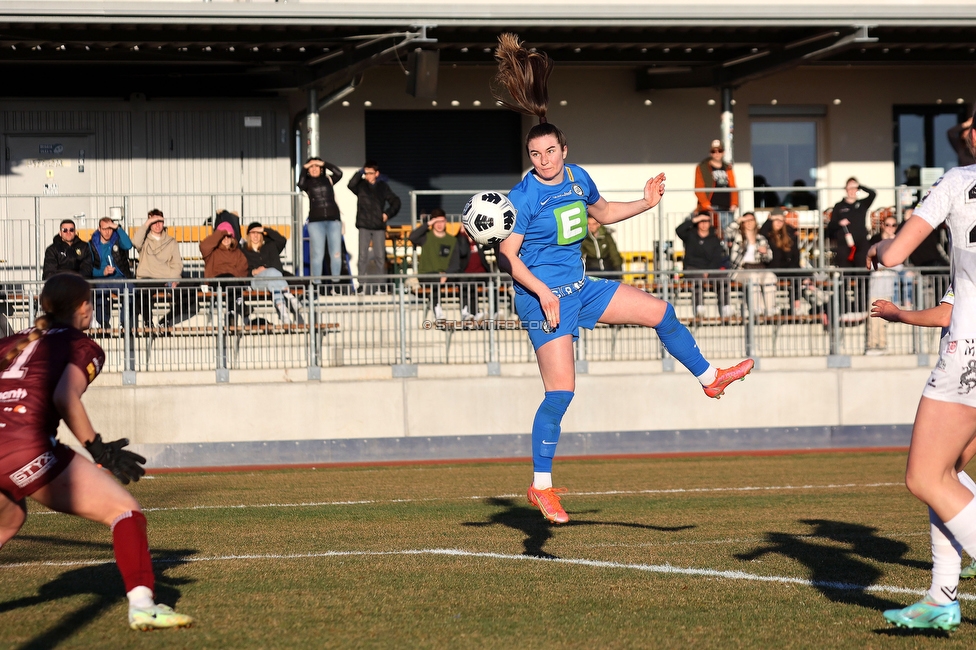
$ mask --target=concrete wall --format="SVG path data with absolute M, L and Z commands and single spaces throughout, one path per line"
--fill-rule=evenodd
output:
M 232 373 L 229 385 L 172 383 L 173 376 L 158 375 L 158 384 L 126 388 L 110 375 L 97 380 L 84 399 L 94 424 L 109 439 L 124 436 L 157 467 L 508 457 L 528 454 L 531 422 L 544 393 L 535 364 L 502 365 L 502 376 L 488 376 L 485 366 L 421 366 L 418 378 L 394 379 L 390 367 L 322 369 L 322 381 L 307 381 L 295 372 Z M 720 401 L 705 399 L 697 382 L 683 369 L 662 373 L 660 362 L 590 363 L 590 372 L 578 376 L 577 394 L 563 422 L 564 453 L 608 454 L 690 451 L 904 445 L 928 370 L 913 357 L 853 358 L 851 369 L 828 369 L 826 359 L 760 359 L 760 367 L 744 382 L 735 384 Z

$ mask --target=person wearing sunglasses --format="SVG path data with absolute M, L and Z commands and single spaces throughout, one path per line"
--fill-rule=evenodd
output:
M 706 211 L 719 213 L 720 231 L 724 231 L 733 220 L 734 214 L 738 207 L 738 192 L 715 191 L 716 189 L 735 188 L 736 184 L 732 163 L 724 159 L 725 151 L 724 144 L 717 139 L 711 142 L 709 157 L 702 160 L 696 168 L 694 187 L 703 191 L 696 191 L 698 202 L 696 214 Z
M 86 278 L 92 278 L 92 260 L 88 252 L 88 245 L 77 236 L 77 228 L 75 222 L 70 219 L 63 219 L 59 226 L 59 232 L 54 237 L 51 244 L 46 248 L 42 275 L 42 279 L 46 280 L 57 273 L 68 272 L 74 272 Z

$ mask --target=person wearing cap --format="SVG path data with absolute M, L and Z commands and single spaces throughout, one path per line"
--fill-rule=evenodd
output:
M 161 287 L 176 287 L 182 275 L 183 263 L 179 250 L 178 242 L 165 229 L 163 211 L 153 208 L 147 215 L 147 219 L 132 236 L 132 242 L 139 255 L 135 275 L 138 280 L 161 280 L 165 282 L 137 285 L 138 298 L 135 302 L 136 315 L 141 317 L 145 327 L 155 327 L 152 311 Z M 171 307 L 161 320 L 160 325 L 164 328 L 168 328 L 196 313 L 196 289 L 169 292 Z
M 731 163 L 724 160 L 725 148 L 721 141 L 717 139 L 711 142 L 709 157 L 701 161 L 696 169 L 695 182 L 694 186 L 706 191 L 696 191 L 698 202 L 696 212 L 708 211 L 720 213 L 720 227 L 724 230 L 732 220 L 734 211 L 738 208 L 738 192 L 716 192 L 715 189 L 730 188 L 736 188 L 735 178 Z
M 218 224 L 211 235 L 200 242 L 199 247 L 204 260 L 204 276 L 208 278 L 245 278 L 249 276 L 248 262 L 239 245 L 234 233 L 234 228 L 229 222 L 225 221 Z M 244 303 L 242 292 L 239 287 L 227 285 L 228 304 L 234 305 L 233 309 L 227 313 L 228 320 L 239 318 L 243 322 L 247 320 L 249 310 Z
M 281 278 L 285 275 L 280 256 L 287 243 L 286 238 L 272 228 L 267 228 L 257 221 L 248 224 L 242 250 L 248 263 L 252 287 L 258 290 L 270 291 L 276 308 L 283 324 L 291 324 L 293 320 L 289 308 L 293 310 L 300 325 L 303 321 L 298 300 L 288 289 L 287 281 Z
M 234 237 L 233 227 L 230 223 L 222 222 L 217 226 L 212 234 L 199 243 L 199 247 L 205 263 L 204 276 L 208 278 L 235 277 L 242 278 L 249 276 L 248 262 Z

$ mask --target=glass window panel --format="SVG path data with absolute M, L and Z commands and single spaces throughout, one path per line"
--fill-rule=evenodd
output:
M 942 114 L 934 116 L 933 132 L 934 158 L 934 166 L 943 168 L 947 170 L 958 165 L 958 158 L 956 153 L 949 141 L 947 135 L 947 131 L 958 123 L 959 119 L 956 113 L 950 114 Z
M 799 120 L 797 121 L 753 121 L 751 125 L 752 161 L 755 174 L 764 176 L 768 184 L 775 187 L 789 187 L 797 180 L 801 180 L 809 186 L 815 185 L 817 164 L 816 133 L 816 122 L 811 120 Z

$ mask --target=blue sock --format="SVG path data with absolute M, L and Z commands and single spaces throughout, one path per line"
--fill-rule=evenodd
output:
M 672 305 L 668 302 L 664 317 L 655 329 L 662 342 L 669 353 L 697 377 L 707 371 L 710 365 L 703 357 L 695 340 L 689 331 L 676 317 Z
M 547 391 L 534 419 L 532 430 L 532 442 L 534 471 L 551 473 L 553 460 L 561 429 L 561 420 L 567 409 L 574 395 L 572 391 Z

